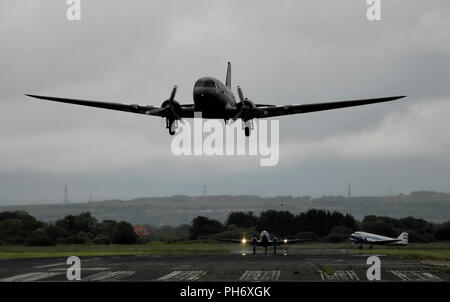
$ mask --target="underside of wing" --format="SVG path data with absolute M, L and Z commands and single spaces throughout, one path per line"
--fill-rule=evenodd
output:
M 104 102 L 85 100 L 64 98 L 52 97 L 35 95 L 31 95 L 27 94 L 27 96 L 34 98 L 63 103 L 73 104 L 78 105 L 92 107 L 107 109 L 112 110 L 129 112 L 139 114 L 151 115 L 158 116 L 164 116 L 165 114 L 166 108 L 157 107 L 153 106 L 144 106 L 133 104 L 126 104 L 118 103 Z
M 349 107 L 366 105 L 397 100 L 407 96 L 394 96 L 390 97 L 367 99 L 353 100 L 333 102 L 319 103 L 296 105 L 292 105 L 262 106 L 255 108 L 254 111 L 257 118 L 262 118 L 305 113 L 336 109 Z

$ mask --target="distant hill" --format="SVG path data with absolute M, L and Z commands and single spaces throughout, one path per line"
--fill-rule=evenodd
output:
M 435 222 L 441 222 L 450 220 L 450 194 L 424 191 L 418 191 L 408 195 L 373 197 L 358 197 L 348 198 L 341 196 L 326 196 L 318 198 L 283 196 L 272 197 L 219 195 L 215 196 L 186 196 L 182 195 L 169 197 L 144 197 L 126 201 L 120 200 L 110 200 L 85 203 L 40 205 L 0 206 L 0 211 L 25 210 L 40 220 L 53 221 L 70 214 L 77 214 L 88 211 L 101 220 L 108 219 L 125 220 L 134 224 L 171 225 L 178 225 L 184 223 L 190 223 L 193 218 L 200 215 L 206 216 L 224 221 L 228 213 L 232 211 L 251 211 L 257 214 L 267 209 L 286 210 L 295 213 L 313 208 L 329 210 L 352 214 L 355 218 L 360 219 L 367 215 L 387 216 L 399 218 L 411 216 Z

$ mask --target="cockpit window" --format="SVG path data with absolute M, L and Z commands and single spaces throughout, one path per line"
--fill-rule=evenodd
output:
M 206 80 L 204 83 L 204 87 L 215 88 L 216 88 L 216 84 L 215 81 L 211 80 Z
M 195 87 L 199 87 L 212 88 L 216 88 L 216 84 L 215 81 L 211 80 L 200 80 L 196 83 Z

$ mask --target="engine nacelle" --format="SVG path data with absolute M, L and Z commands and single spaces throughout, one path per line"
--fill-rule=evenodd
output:
M 256 239 L 258 238 L 254 237 L 251 239 L 251 242 L 254 246 L 256 244 L 258 240 Z
M 256 104 L 252 101 L 248 99 L 245 99 L 244 101 L 245 105 L 249 108 L 257 108 Z M 242 103 L 238 103 L 241 105 L 242 107 Z
M 182 109 L 180 104 L 175 100 L 172 101 L 173 109 L 174 111 L 178 113 L 181 113 Z M 171 106 L 170 105 L 170 104 L 169 100 L 167 100 L 163 102 L 161 106 L 162 108 L 167 107 Z

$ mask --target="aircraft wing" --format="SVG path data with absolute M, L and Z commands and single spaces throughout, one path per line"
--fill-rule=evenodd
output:
M 313 241 L 312 239 L 286 239 L 284 240 L 279 240 L 275 242 L 271 242 L 274 244 L 272 245 L 277 245 L 290 244 L 306 242 Z
M 215 239 L 218 241 L 227 242 L 238 243 L 242 243 L 242 239 Z M 245 241 L 248 242 L 248 241 L 249 240 Z
M 399 242 L 401 241 L 401 239 L 384 240 L 369 240 L 368 238 L 367 243 L 374 245 L 381 244 L 379 245 L 392 243 Z
M 260 118 L 280 116 L 313 112 L 336 109 L 357 106 L 359 106 L 377 103 L 392 101 L 406 97 L 407 96 L 394 96 L 390 97 L 367 99 L 351 100 L 334 102 L 318 103 L 295 105 L 278 105 L 256 106 L 258 107 L 251 110 L 254 112 L 255 117 Z
M 65 98 L 54 97 L 34 95 L 27 94 L 25 95 L 34 98 L 57 102 L 66 103 L 84 106 L 100 108 L 112 110 L 129 112 L 139 114 L 149 115 L 156 116 L 165 117 L 167 113 L 168 108 L 164 108 L 155 106 L 145 106 L 134 104 L 126 104 L 120 103 L 104 102 L 85 100 Z M 179 115 L 182 117 L 190 117 L 193 110 L 192 105 L 181 105 L 182 110 L 183 112 Z M 182 114 L 186 111 L 186 114 Z

